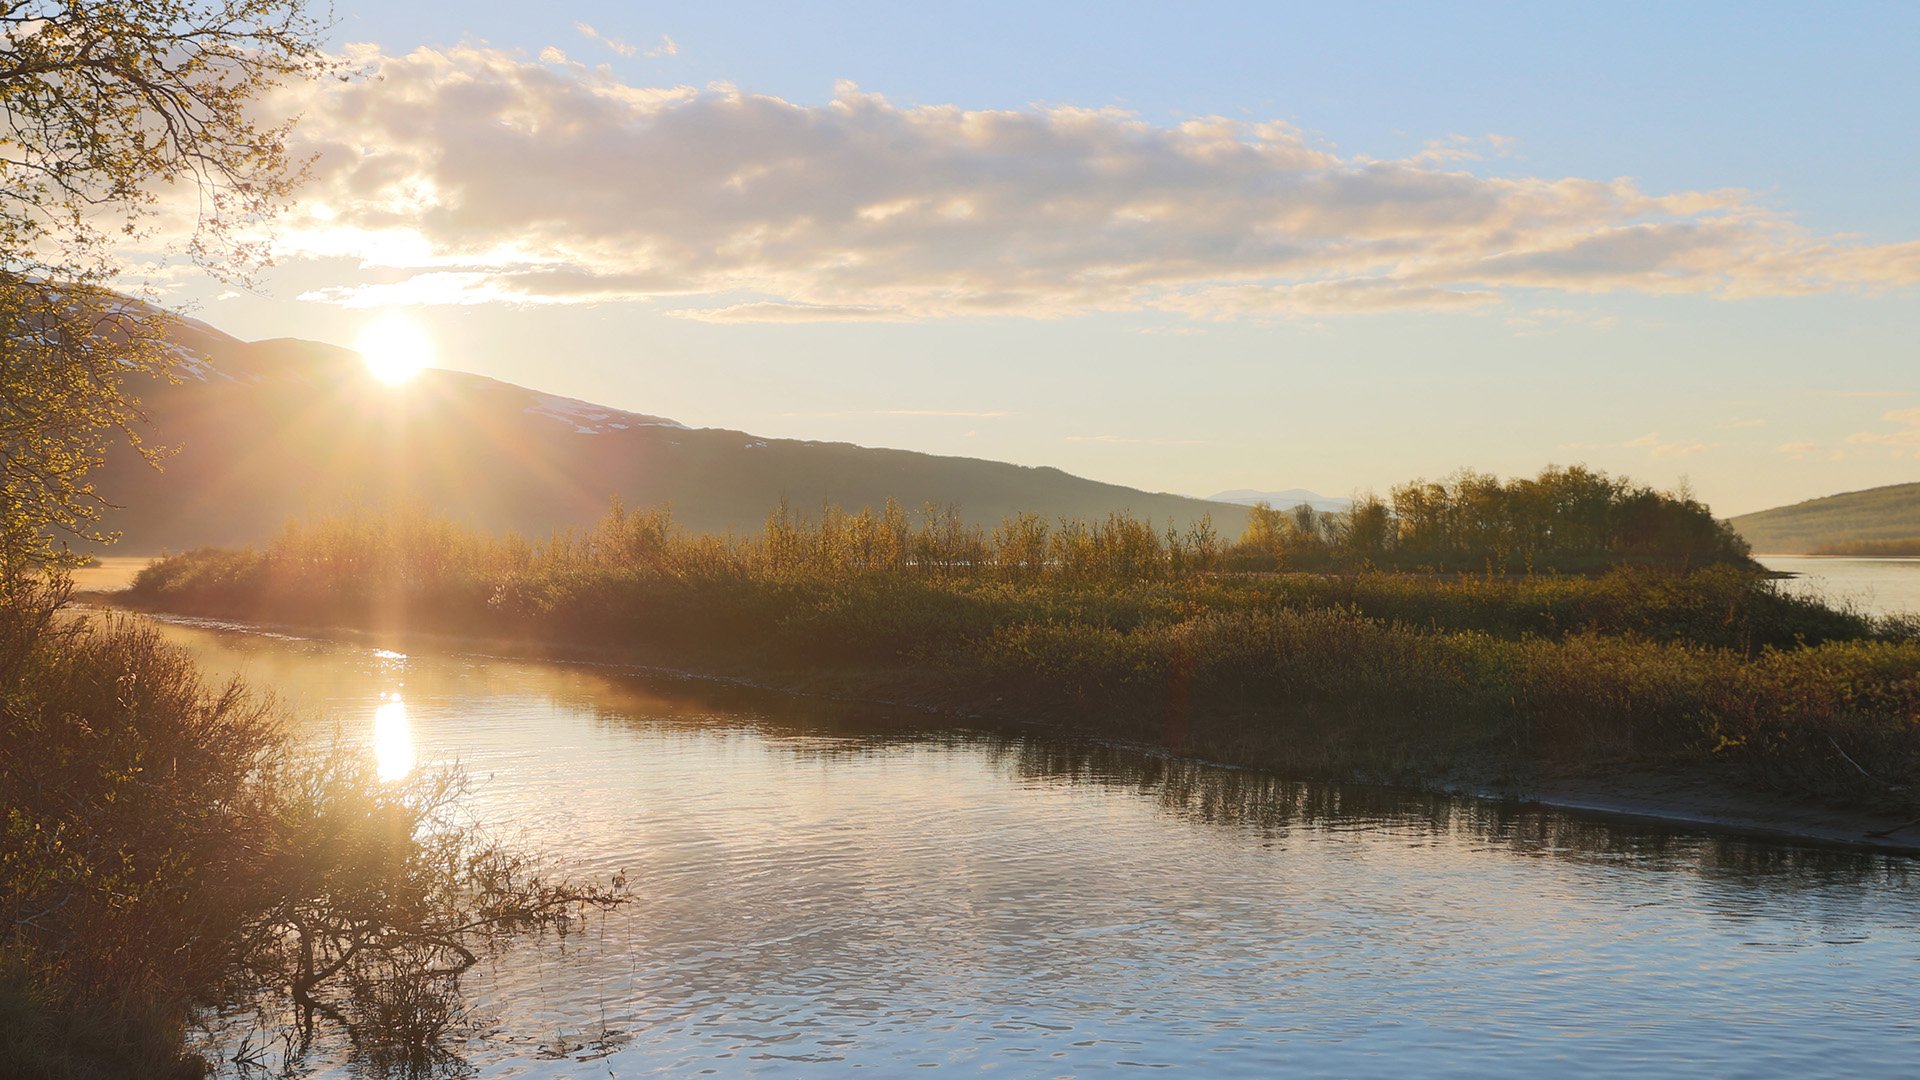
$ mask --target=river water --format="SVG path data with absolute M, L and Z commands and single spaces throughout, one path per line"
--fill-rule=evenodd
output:
M 1920 1064 L 1920 885 L 1909 860 L 1634 826 L 1498 804 L 1284 780 L 1054 737 L 931 729 L 906 717 L 610 669 L 453 655 L 405 656 L 361 646 L 175 624 L 165 632 L 208 668 L 276 688 L 317 740 L 342 730 L 393 775 L 458 761 L 473 777 L 474 809 L 587 878 L 627 872 L 637 901 L 561 941 L 522 942 L 467 976 L 468 998 L 490 1033 L 454 1044 L 465 1073 L 484 1077 L 902 1075 L 912 1067 L 1014 1076 L 1105 1076 L 1174 1066 L 1202 1076 L 1335 1075 L 1911 1075 Z M 325 1036 L 306 1064 L 319 1077 L 374 1075 Z

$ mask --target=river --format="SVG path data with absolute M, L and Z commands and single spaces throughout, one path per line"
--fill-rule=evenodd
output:
M 343 731 L 391 775 L 457 762 L 473 776 L 473 808 L 584 877 L 628 873 L 638 899 L 563 941 L 522 942 L 468 974 L 468 999 L 490 1033 L 454 1043 L 463 1074 L 491 1077 L 898 1074 L 923 1066 L 1014 1076 L 1099 1075 L 1178 1066 L 1206 1076 L 1337 1075 L 1859 1075 L 1909 1072 L 1920 1059 L 1920 893 L 1910 860 L 1612 823 L 1539 809 L 1349 786 L 1307 785 L 1046 735 L 938 730 L 908 717 L 688 680 L 583 666 L 454 655 L 403 656 L 363 646 L 172 623 L 165 633 L 209 669 L 275 688 L 316 741 Z M 306 1063 L 318 1077 L 371 1075 L 325 1037 Z

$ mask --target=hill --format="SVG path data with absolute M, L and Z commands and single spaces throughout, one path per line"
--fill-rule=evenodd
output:
M 353 351 L 296 339 L 243 342 L 201 322 L 185 320 L 173 335 L 181 350 L 180 381 L 143 387 L 147 441 L 177 451 L 157 473 L 126 451 L 110 457 L 97 487 L 114 504 L 106 524 L 123 532 L 122 552 L 262 543 L 289 518 L 376 501 L 415 500 L 475 527 L 536 535 L 597 520 L 615 496 L 634 506 L 670 503 L 678 520 L 697 531 L 755 531 L 782 500 L 807 515 L 830 503 L 853 510 L 895 498 L 913 511 L 928 503 L 956 506 L 965 519 L 989 525 L 1016 511 L 1098 518 L 1122 510 L 1183 526 L 1206 515 L 1229 537 L 1244 528 L 1244 508 L 1092 481 L 1054 469 L 839 443 L 766 438 L 730 429 L 693 429 L 668 418 L 619 410 L 458 371 L 428 370 L 398 389 L 376 382 Z
M 1761 554 L 1864 553 L 1892 554 L 1909 546 L 1920 551 L 1920 483 L 1909 483 L 1844 493 L 1732 518 L 1729 523 Z

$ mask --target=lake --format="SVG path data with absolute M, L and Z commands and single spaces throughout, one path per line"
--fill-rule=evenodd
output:
M 206 667 L 276 689 L 316 741 L 343 732 L 392 775 L 458 761 L 473 777 L 472 809 L 584 877 L 628 873 L 637 900 L 561 941 L 525 941 L 467 975 L 468 999 L 491 1033 L 453 1044 L 467 1071 L 482 1077 L 897 1074 L 925 1066 L 1013 1076 L 1103 1075 L 1174 1066 L 1209 1076 L 1338 1075 L 1853 1075 L 1910 1072 L 1920 1060 L 1920 883 L 1907 859 L 1621 824 L 1535 808 L 1283 779 L 1034 733 L 935 730 L 924 719 L 657 675 L 462 655 L 404 656 L 363 646 L 173 623 L 165 632 Z M 307 1063 L 321 1077 L 371 1075 L 324 1036 Z
M 1798 575 L 1779 582 L 1779 587 L 1791 593 L 1810 596 L 1841 605 L 1851 604 L 1867 614 L 1920 614 L 1920 558 L 1869 558 L 1809 556 L 1762 556 L 1757 560 L 1769 569 Z

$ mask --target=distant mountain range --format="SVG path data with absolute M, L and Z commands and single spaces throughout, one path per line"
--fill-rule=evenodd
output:
M 1353 499 L 1323 496 L 1309 490 L 1296 488 L 1279 491 L 1259 491 L 1247 489 L 1237 489 L 1216 493 L 1208 498 L 1212 501 L 1248 506 L 1263 502 L 1276 509 L 1291 509 L 1303 503 L 1321 511 L 1344 511 L 1351 507 Z
M 854 510 L 896 498 L 912 512 L 927 503 L 956 506 L 968 520 L 990 524 L 1015 511 L 1098 518 L 1119 510 L 1183 526 L 1207 515 L 1225 536 L 1239 535 L 1246 517 L 1243 507 L 1091 481 L 1051 469 L 829 442 L 768 438 L 728 429 L 693 429 L 668 418 L 611 408 L 456 371 L 427 370 L 399 389 L 377 383 L 354 351 L 298 339 L 242 342 L 202 322 L 183 320 L 175 332 L 181 381 L 143 388 L 148 442 L 177 450 L 157 473 L 128 451 L 112 455 L 97 479 L 101 494 L 119 506 L 106 522 L 124 534 L 119 550 L 128 554 L 263 542 L 291 517 L 332 511 L 373 501 L 414 500 L 476 526 L 537 536 L 598 519 L 616 495 L 632 507 L 671 503 L 677 521 L 699 531 L 755 531 L 783 499 L 800 514 L 817 515 L 826 503 Z
M 1910 546 L 1920 550 L 1920 483 L 1908 483 L 1834 495 L 1728 519 L 1731 525 L 1748 541 L 1756 554 L 1793 554 L 1859 552 Z

